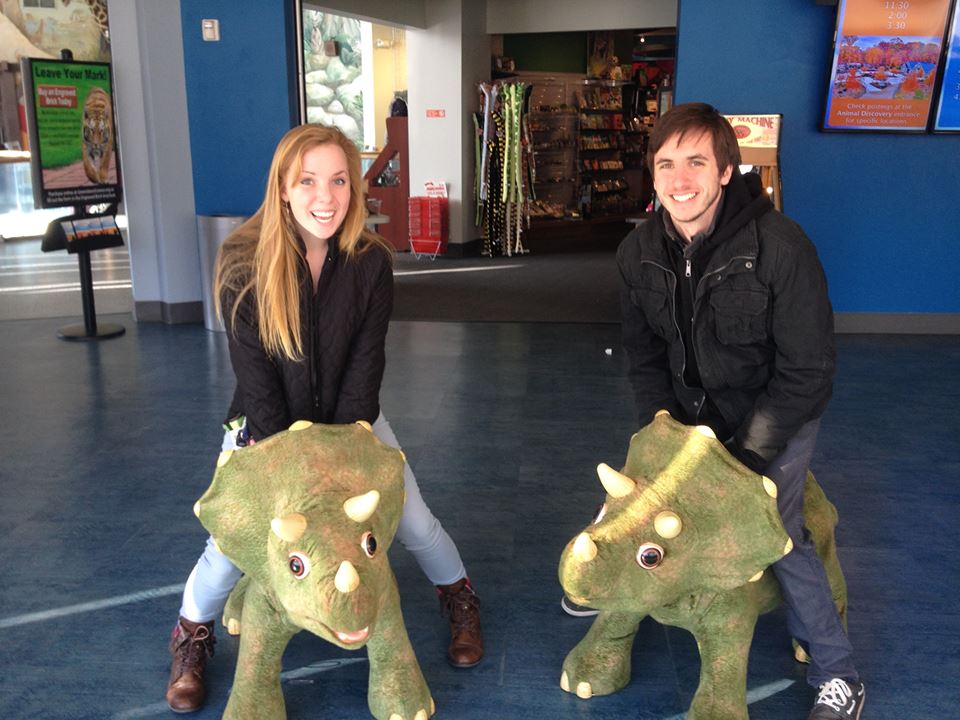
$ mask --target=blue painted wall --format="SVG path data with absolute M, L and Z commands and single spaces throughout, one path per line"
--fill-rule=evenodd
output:
M 296 61 L 293 3 L 285 0 L 181 0 L 185 71 L 196 210 L 199 215 L 231 214 L 249 215 L 257 209 L 263 197 L 269 164 L 278 139 L 297 122 Z M 201 21 L 204 17 L 220 20 L 221 42 L 203 42 L 201 35 Z
M 781 157 L 785 211 L 803 226 L 817 245 L 828 276 L 835 309 L 841 312 L 960 312 L 960 136 L 822 133 L 817 130 L 827 85 L 836 7 L 818 5 L 812 0 L 779 0 L 775 3 L 752 0 L 683 0 L 679 8 L 677 101 L 707 100 L 728 113 L 782 113 L 784 117 Z M 183 38 L 197 214 L 251 214 L 260 204 L 271 153 L 279 137 L 296 123 L 296 66 L 292 3 L 281 0 L 181 0 Z M 202 42 L 199 21 L 211 17 L 221 20 L 221 43 Z
M 827 87 L 836 7 L 818 5 L 812 0 L 780 0 L 771 3 L 752 0 L 683 0 L 680 5 L 676 96 L 678 101 L 707 101 L 726 113 L 782 113 L 784 117 L 781 154 L 784 211 L 802 225 L 816 245 L 826 270 L 835 311 L 960 313 L 960 136 L 820 133 L 817 129 Z

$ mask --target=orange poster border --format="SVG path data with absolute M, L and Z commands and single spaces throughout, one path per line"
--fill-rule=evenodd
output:
M 945 44 L 954 0 L 841 0 L 838 9 L 826 103 L 821 129 L 825 131 L 862 131 L 920 133 L 928 131 L 933 111 L 939 77 L 943 69 Z M 937 57 L 930 77 L 923 78 L 926 97 L 921 99 L 909 98 L 864 98 L 865 91 L 860 64 L 854 64 L 852 79 L 848 70 L 842 73 L 840 60 L 843 38 L 862 36 L 893 39 L 906 38 L 929 38 L 938 42 Z M 905 25 L 894 34 L 883 25 L 892 17 L 900 18 L 902 12 Z M 852 97 L 842 97 L 841 76 L 845 84 L 850 77 L 849 87 Z

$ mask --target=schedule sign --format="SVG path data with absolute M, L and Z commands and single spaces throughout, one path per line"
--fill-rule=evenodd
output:
M 948 47 L 947 58 L 943 74 L 943 82 L 933 131 L 947 131 L 960 132 L 960 3 L 958 3 L 954 11 Z
M 925 132 L 928 122 L 951 0 L 840 0 L 833 60 L 823 128 L 827 130 L 903 131 Z

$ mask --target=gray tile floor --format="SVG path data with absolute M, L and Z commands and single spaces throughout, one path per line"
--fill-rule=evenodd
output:
M 62 720 L 171 717 L 162 700 L 168 664 L 165 642 L 177 612 L 179 590 L 206 536 L 190 509 L 208 483 L 219 446 L 218 424 L 232 389 L 223 336 L 192 326 L 137 325 L 126 316 L 104 316 L 129 328 L 125 336 L 95 343 L 66 343 L 55 337 L 63 318 L 0 321 L 0 438 L 0 718 Z M 558 689 L 561 661 L 588 629 L 590 621 L 565 617 L 558 608 L 557 562 L 563 545 L 586 524 L 603 495 L 593 470 L 599 461 L 620 462 L 634 427 L 615 324 L 395 322 L 390 329 L 383 405 L 413 465 L 426 500 L 457 542 L 483 602 L 488 658 L 476 669 L 456 672 L 443 661 L 446 636 L 433 591 L 402 547 L 390 550 L 410 636 L 438 707 L 437 717 L 459 720 L 681 718 L 697 683 L 698 655 L 690 634 L 645 620 L 634 648 L 631 685 L 616 695 L 583 701 Z M 955 601 L 960 575 L 952 550 L 960 543 L 960 442 L 957 434 L 960 337 L 839 337 L 840 368 L 835 397 L 826 416 L 813 469 L 840 512 L 839 550 L 850 591 L 850 630 L 870 695 L 865 718 L 900 720 L 953 717 L 960 702 L 960 618 Z M 284 689 L 289 718 L 367 718 L 365 654 L 348 653 L 301 633 L 286 652 Z M 749 686 L 753 720 L 804 719 L 812 695 L 791 655 L 781 610 L 760 618 L 751 655 Z M 209 704 L 196 718 L 219 718 L 229 691 L 238 644 L 222 634 L 211 668 Z
M 18 239 L 0 242 L 0 320 L 60 317 L 71 318 L 70 324 L 83 323 L 83 316 L 78 259 L 64 250 L 46 253 L 42 252 L 40 239 Z M 130 313 L 133 308 L 129 254 L 127 246 L 92 252 L 90 257 L 94 286 L 95 314 Z

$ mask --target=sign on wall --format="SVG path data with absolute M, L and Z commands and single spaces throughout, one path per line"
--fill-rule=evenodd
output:
M 37 207 L 46 208 L 119 202 L 122 195 L 113 106 L 113 88 L 109 63 L 32 59 L 26 58 L 21 60 L 30 144 L 34 202 Z
M 954 10 L 948 42 L 948 47 L 944 69 L 942 86 L 934 124 L 934 131 L 951 132 L 960 132 L 960 2 L 958 2 Z
M 824 130 L 849 130 L 923 132 L 927 129 L 937 77 L 950 0 L 839 0 L 832 67 L 823 124 Z
M 781 182 L 779 171 L 779 147 L 782 118 L 781 114 L 755 114 L 751 115 L 724 115 L 733 128 L 740 150 L 742 164 L 753 166 L 753 171 L 759 174 L 762 182 L 776 208 L 783 211 Z

